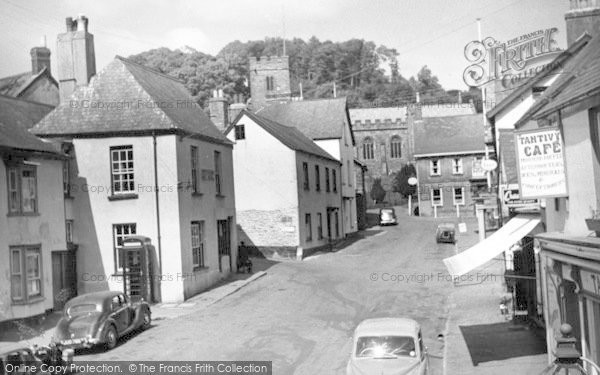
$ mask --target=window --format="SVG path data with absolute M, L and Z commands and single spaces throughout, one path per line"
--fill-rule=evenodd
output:
M 304 190 L 309 190 L 309 176 L 308 165 L 305 161 L 303 164 L 303 184 Z
M 442 190 L 439 188 L 435 189 L 435 188 L 431 190 L 432 207 L 433 206 L 443 206 L 443 201 Z
M 452 173 L 455 174 L 462 174 L 463 172 L 463 165 L 462 158 L 453 158 L 452 161 Z
M 363 159 L 365 160 L 369 160 L 374 159 L 374 147 L 373 140 L 369 137 L 368 137 L 364 139 L 362 147 L 363 149 Z
M 464 188 L 462 187 L 458 187 L 460 188 L 454 188 L 453 191 L 453 195 L 454 205 L 464 205 Z
M 222 191 L 222 186 L 221 165 L 221 154 L 219 151 L 215 151 L 214 154 L 214 166 L 215 172 L 214 170 L 215 183 L 216 193 L 217 195 L 221 195 Z
M 110 147 L 111 157 L 111 176 L 114 195 L 123 194 L 129 194 L 135 192 L 134 172 L 133 146 Z
M 430 160 L 430 175 L 433 176 L 439 176 L 441 175 L 440 168 L 440 161 L 437 159 L 433 160 Z
M 268 91 L 273 91 L 275 88 L 274 81 L 274 77 L 272 76 L 267 76 L 266 79 L 266 87 Z
M 326 192 L 330 192 L 330 179 L 329 168 L 326 167 L 325 170 L 325 186 Z
M 123 240 L 127 237 L 136 234 L 136 223 L 127 223 L 125 224 L 114 224 L 113 227 L 114 252 L 115 266 L 115 272 L 122 271 L 123 265 L 123 259 L 121 259 L 120 249 L 122 248 L 123 244 Z
M 305 214 L 305 223 L 306 237 L 306 241 L 312 241 L 312 231 L 311 214 Z
M 198 146 L 190 146 L 191 168 L 191 183 L 192 193 L 199 193 L 199 179 L 198 156 Z
M 333 192 L 337 192 L 337 173 L 335 169 L 332 169 L 332 178 L 333 188 Z
M 320 169 L 318 165 L 315 165 L 315 185 L 316 191 L 320 191 L 321 190 L 320 179 Z
M 235 125 L 235 139 L 237 140 L 241 140 L 245 139 L 245 127 L 242 123 L 241 125 Z
M 66 242 L 68 243 L 72 243 L 73 241 L 73 225 L 74 221 L 72 220 L 66 220 L 65 224 L 66 234 Z
M 38 204 L 37 193 L 36 167 L 28 165 L 10 166 L 7 171 L 8 185 L 9 213 L 16 214 L 36 213 Z
M 194 269 L 198 268 L 205 267 L 204 252 L 204 221 L 197 222 L 191 222 L 191 239 L 192 247 L 193 265 Z
M 39 247 L 31 246 L 25 246 L 21 247 L 11 247 L 10 251 L 11 255 L 11 294 L 13 302 L 22 302 L 26 303 L 31 299 L 42 296 L 42 275 L 41 252 Z
M 64 160 L 62 165 L 63 169 L 63 191 L 65 196 L 70 196 L 70 163 L 68 160 Z
M 391 158 L 401 158 L 401 138 L 398 136 L 394 136 L 391 138 L 390 149 L 390 154 Z
M 317 229 L 318 239 L 321 240 L 323 239 L 323 228 L 322 215 L 321 213 L 317 213 L 317 222 L 318 226 Z

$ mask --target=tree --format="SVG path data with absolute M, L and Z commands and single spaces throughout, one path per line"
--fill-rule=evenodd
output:
M 401 194 L 405 198 L 411 195 L 416 195 L 416 185 L 410 185 L 407 180 L 412 177 L 416 177 L 416 171 L 415 166 L 409 163 L 403 166 L 400 171 L 395 174 L 392 186 L 392 190 Z
M 370 193 L 371 198 L 377 203 L 381 202 L 385 199 L 386 193 L 386 192 L 381 183 L 381 179 L 380 178 L 376 178 L 373 182 Z

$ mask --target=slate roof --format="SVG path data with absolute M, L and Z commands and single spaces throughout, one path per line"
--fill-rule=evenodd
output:
M 231 144 L 193 99 L 181 81 L 118 56 L 93 78 L 88 86 L 79 87 L 72 95 L 70 100 L 66 100 L 36 126 L 32 131 L 36 134 L 47 137 L 64 136 L 84 137 L 89 136 L 115 136 L 121 134 L 130 134 L 149 133 L 154 131 L 165 132 L 182 132 L 186 134 L 195 135 L 216 143 Z
M 33 151 L 48 153 L 58 153 L 52 144 L 42 141 L 27 130 L 33 126 L 54 108 L 48 105 L 23 100 L 4 95 L 0 95 L 0 148 L 6 148 L 18 150 Z
M 514 129 L 498 129 L 498 142 L 500 146 L 500 158 L 502 166 L 502 175 L 505 181 L 502 181 L 507 184 L 518 184 L 518 170 L 514 137 Z
M 295 127 L 290 126 L 286 126 L 246 110 L 243 110 L 237 118 L 235 122 L 244 115 L 247 116 L 290 149 L 334 161 L 338 163 L 340 162 L 333 157 Z M 235 127 L 230 126 L 226 132 L 227 133 Z
M 46 76 L 58 86 L 58 84 L 54 78 L 49 73 L 45 66 L 41 71 L 34 75 L 31 71 L 11 76 L 0 78 L 0 95 L 4 95 L 8 96 L 17 97 L 25 90 L 34 82 L 40 77 Z
M 347 105 L 346 98 L 322 99 L 295 101 L 283 104 L 273 104 L 256 111 L 261 117 L 269 119 L 276 122 L 297 128 L 308 137 L 314 140 L 327 139 L 341 139 L 343 135 L 345 123 L 351 126 Z
M 415 121 L 414 127 L 415 141 L 415 156 L 424 155 L 447 154 L 455 154 L 475 152 L 479 151 L 483 152 L 485 148 L 483 119 L 481 115 L 474 115 L 424 118 L 420 121 Z
M 591 93 L 600 91 L 600 37 L 594 37 L 571 59 L 564 65 L 563 72 L 559 78 L 553 83 L 524 115 L 516 122 L 515 127 L 519 127 L 531 119 L 538 119 L 547 115 L 584 99 Z M 587 36 L 583 35 L 580 40 Z

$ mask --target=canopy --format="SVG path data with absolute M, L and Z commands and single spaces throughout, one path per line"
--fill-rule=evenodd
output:
M 514 217 L 492 235 L 463 252 L 443 260 L 451 276 L 461 276 L 486 263 L 509 248 L 515 243 L 524 237 L 529 233 L 539 224 L 540 220 L 539 215 L 529 215 L 521 214 Z

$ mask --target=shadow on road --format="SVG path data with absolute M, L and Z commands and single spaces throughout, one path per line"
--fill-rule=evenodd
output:
M 543 335 L 525 326 L 516 325 L 511 322 L 501 322 L 502 323 L 465 326 L 459 326 L 466 343 L 474 366 L 476 366 L 480 363 L 485 362 L 503 360 L 516 357 L 536 355 L 546 353 L 546 343 Z

